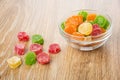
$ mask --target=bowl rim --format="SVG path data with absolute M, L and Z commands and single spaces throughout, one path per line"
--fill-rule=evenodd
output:
M 111 31 L 112 33 L 112 20 L 110 16 L 106 13 L 103 13 L 102 11 L 91 9 L 81 9 L 79 10 L 75 10 L 68 13 L 61 18 L 58 24 L 60 24 L 58 26 L 60 31 L 61 31 L 65 34 L 72 37 L 79 38 L 85 38 L 80 36 L 75 36 L 67 33 L 61 28 L 61 24 L 62 22 L 60 21 L 64 20 L 64 17 L 71 13 L 81 11 L 85 11 L 89 12 L 90 11 L 94 11 L 98 13 L 100 13 L 100 15 L 104 15 L 107 16 L 107 20 L 109 17 L 109 22 L 110 22 L 108 30 L 104 33 L 101 34 L 97 36 L 90 36 L 92 37 L 96 37 L 100 36 L 105 35 L 105 38 L 100 39 L 96 40 L 92 41 L 94 40 L 90 41 L 84 41 L 80 40 L 82 41 L 71 38 L 74 40 L 78 42 L 80 42 L 84 43 L 82 42 L 87 43 L 93 43 L 102 41 L 110 37 L 112 35 Z M 77 16 L 77 13 L 76 14 Z M 89 36 L 88 35 L 88 37 L 89 37 Z

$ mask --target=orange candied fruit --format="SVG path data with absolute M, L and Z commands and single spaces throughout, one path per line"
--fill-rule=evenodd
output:
M 96 19 L 96 14 L 88 14 L 87 19 L 87 21 L 94 21 L 95 17 Z
M 82 22 L 83 24 L 83 17 L 80 15 L 74 15 L 76 16 L 69 17 L 65 23 L 65 25 L 66 27 L 71 25 L 75 25 L 74 26 L 76 29 Z
M 83 42 L 84 38 L 84 35 L 78 32 L 73 32 L 75 33 L 71 34 L 77 37 L 72 37 L 77 40 L 82 40 Z
M 77 28 L 74 28 L 73 25 L 69 25 L 71 26 L 66 26 L 64 30 L 66 33 L 73 34 L 71 33 L 76 32 Z

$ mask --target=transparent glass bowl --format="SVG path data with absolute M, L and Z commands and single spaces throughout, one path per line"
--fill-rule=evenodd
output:
M 93 50 L 100 47 L 101 46 L 106 42 L 111 35 L 112 33 L 112 21 L 109 15 L 102 13 L 104 12 L 100 12 L 96 10 L 93 10 L 83 9 L 81 10 L 73 11 L 70 13 L 64 16 L 61 20 L 59 24 L 59 31 L 61 35 L 65 38 L 69 45 L 70 45 L 74 48 L 84 51 L 88 51 Z M 101 34 L 97 36 L 88 36 L 86 37 L 74 36 L 67 33 L 61 28 L 61 24 L 64 20 L 65 22 L 67 18 L 71 16 L 76 15 L 81 11 L 83 11 L 83 10 L 86 11 L 89 13 L 96 13 L 98 15 L 103 15 L 110 23 L 110 24 L 106 32 Z M 83 39 L 85 40 L 82 40 Z

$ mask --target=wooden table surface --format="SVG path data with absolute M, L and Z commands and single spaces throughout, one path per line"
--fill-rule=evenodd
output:
M 120 0 L 0 0 L 0 80 L 120 80 Z M 112 18 L 113 24 L 113 34 L 111 38 L 107 41 L 105 45 L 100 48 L 93 51 L 88 52 L 84 52 L 74 49 L 70 47 L 59 33 L 58 27 L 58 23 L 62 16 L 68 12 L 75 10 L 84 9 L 82 8 L 89 9 L 94 9 L 102 11 L 104 11 L 109 14 Z M 45 65 L 41 65 L 37 63 L 35 64 L 30 67 L 24 64 L 24 56 L 21 56 L 23 61 L 23 63 L 19 68 L 15 69 L 10 69 L 7 64 L 6 60 L 16 54 L 13 52 L 14 45 L 19 42 L 18 41 L 16 36 L 19 31 L 25 31 L 31 36 L 34 34 L 41 34 L 44 38 L 45 40 L 44 49 L 47 53 L 48 45 L 51 43 L 55 43 L 53 42 L 59 43 L 62 49 L 62 51 L 58 54 L 54 55 L 50 55 L 51 59 L 51 60 L 50 64 Z M 28 45 L 30 45 L 31 41 L 29 41 Z

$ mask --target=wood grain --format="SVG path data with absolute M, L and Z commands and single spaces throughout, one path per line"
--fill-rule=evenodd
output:
M 120 16 L 119 18 L 120 12 L 120 1 L 118 0 L 0 0 L 0 80 L 120 80 L 120 30 Z M 82 8 L 101 10 L 99 11 L 104 11 L 109 14 L 112 18 L 113 24 L 113 34 L 112 36 L 106 44 L 100 48 L 93 51 L 88 52 L 84 52 L 71 48 L 62 37 L 59 33 L 58 27 L 58 23 L 62 16 L 68 12 L 75 10 L 84 9 Z M 62 51 L 58 54 L 54 55 L 50 55 L 51 57 L 51 63 L 47 65 L 41 65 L 36 63 L 36 64 L 30 67 L 24 64 L 24 56 L 21 56 L 23 63 L 20 67 L 14 70 L 9 68 L 6 62 L 7 59 L 12 56 L 15 55 L 13 50 L 14 46 L 18 41 L 16 36 L 19 31 L 26 31 L 31 36 L 34 34 L 40 34 L 44 37 L 45 41 L 44 47 L 45 51 L 47 51 L 48 45 L 51 43 L 55 42 L 59 43 L 62 49 Z M 30 45 L 31 41 L 27 44 Z

